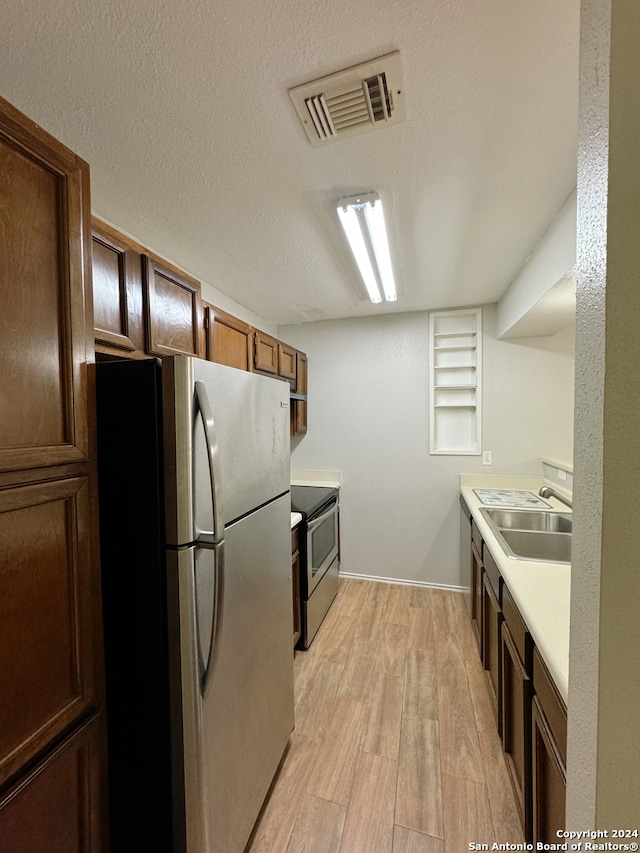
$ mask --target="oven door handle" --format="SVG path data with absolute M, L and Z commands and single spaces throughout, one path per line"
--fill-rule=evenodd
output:
M 337 504 L 337 499 L 334 499 L 330 509 L 326 512 L 310 521 L 307 522 L 307 532 L 311 532 L 333 514 L 335 513 Z

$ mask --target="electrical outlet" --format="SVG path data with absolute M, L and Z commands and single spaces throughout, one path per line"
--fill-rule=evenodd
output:
M 485 465 L 492 465 L 492 451 L 483 451 L 482 456 L 482 464 Z

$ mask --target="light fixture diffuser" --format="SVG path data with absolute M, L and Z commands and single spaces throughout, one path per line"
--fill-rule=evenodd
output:
M 386 301 L 396 301 L 397 297 L 393 274 L 381 200 L 376 192 L 340 199 L 337 208 L 338 214 L 372 303 L 382 302 L 382 292 Z

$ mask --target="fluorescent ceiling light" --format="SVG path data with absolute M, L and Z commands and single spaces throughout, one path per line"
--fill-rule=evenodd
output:
M 337 210 L 344 230 L 357 263 L 371 301 L 376 304 L 382 301 L 381 288 L 386 301 L 396 301 L 397 297 L 393 274 L 381 200 L 376 192 L 339 200 Z

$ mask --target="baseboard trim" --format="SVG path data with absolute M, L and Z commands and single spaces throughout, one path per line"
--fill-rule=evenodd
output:
M 463 593 L 469 588 L 458 586 L 403 579 L 374 576 L 345 572 L 340 569 L 339 577 L 358 579 L 382 583 L 395 584 L 437 589 Z

